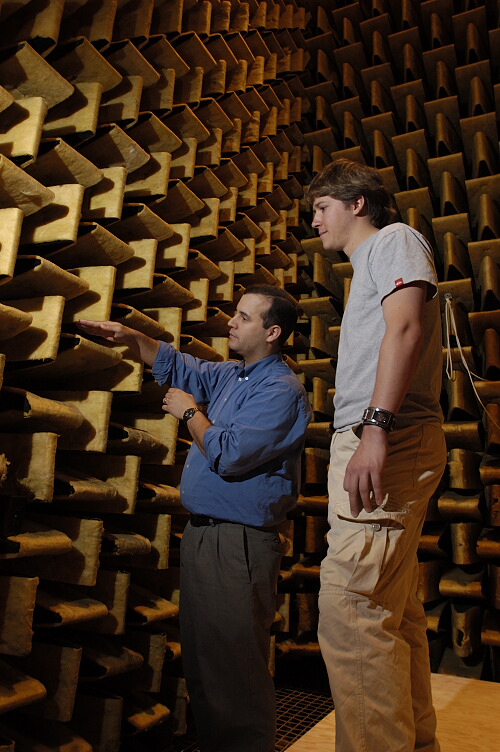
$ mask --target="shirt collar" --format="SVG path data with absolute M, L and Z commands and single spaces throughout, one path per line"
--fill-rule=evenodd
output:
M 278 352 L 257 361 L 247 366 L 245 365 L 245 361 L 240 361 L 238 379 L 240 381 L 249 379 L 249 377 L 260 373 L 268 368 L 273 363 L 281 362 L 283 360 L 281 352 Z

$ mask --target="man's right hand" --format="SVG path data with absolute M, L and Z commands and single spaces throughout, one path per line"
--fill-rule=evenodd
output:
M 112 343 L 128 346 L 133 351 L 148 365 L 153 365 L 160 347 L 160 343 L 156 340 L 151 338 L 143 333 L 117 322 L 109 321 L 96 321 L 81 319 L 75 324 L 87 334 L 93 336 L 99 336 Z
M 109 321 L 96 321 L 81 319 L 75 323 L 78 327 L 91 336 L 99 336 L 111 342 L 128 345 L 131 339 L 135 339 L 134 335 L 138 332 L 117 322 Z

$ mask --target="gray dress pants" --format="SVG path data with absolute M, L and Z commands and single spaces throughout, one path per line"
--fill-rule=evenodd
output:
M 274 684 L 268 668 L 270 638 L 270 627 L 276 612 L 276 589 L 281 556 L 280 540 L 276 532 L 233 523 L 220 523 L 196 527 L 188 523 L 181 542 L 181 584 L 180 622 L 183 668 L 201 752 L 274 752 L 276 719 Z

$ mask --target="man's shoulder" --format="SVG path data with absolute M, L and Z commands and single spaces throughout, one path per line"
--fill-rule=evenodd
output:
M 310 420 L 312 414 L 308 395 L 303 385 L 298 377 L 286 362 L 286 355 L 281 358 L 271 361 L 259 375 L 258 379 L 254 381 L 248 395 L 251 400 L 251 395 L 259 395 L 261 399 L 266 396 L 269 400 L 270 405 L 279 405 L 277 409 L 285 414 L 290 410 L 298 410 L 298 414 L 302 416 L 307 424 Z
M 400 238 L 404 237 L 409 241 L 416 240 L 428 248 L 429 244 L 425 237 L 417 230 L 409 225 L 402 222 L 394 222 L 380 229 L 378 233 L 373 237 L 379 240 L 388 239 L 394 236 Z
M 301 395 L 306 394 L 305 390 L 303 385 L 288 363 L 285 354 L 281 360 L 276 361 L 267 369 L 263 379 L 263 384 L 274 385 L 282 385 L 282 387 Z

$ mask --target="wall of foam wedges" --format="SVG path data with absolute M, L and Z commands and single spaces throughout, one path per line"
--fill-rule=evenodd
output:
M 163 0 L 70 0 L 48 3 L 3 1 L 0 5 L 0 416 L 0 746 L 6 750 L 113 750 L 170 718 L 179 733 L 186 727 L 186 694 L 178 660 L 178 543 L 187 517 L 179 502 L 178 484 L 190 436 L 159 408 L 163 391 L 128 350 L 83 336 L 74 323 L 80 318 L 116 319 L 205 359 L 228 358 L 227 321 L 248 284 L 261 281 L 286 287 L 300 297 L 312 284 L 301 268 L 309 264 L 298 239 L 303 233 L 300 212 L 304 98 L 300 77 L 309 59 L 304 38 L 308 12 L 294 2 Z M 297 353 L 307 354 L 309 341 L 299 330 L 287 344 L 291 367 L 298 371 Z M 292 554 L 291 521 L 283 538 Z M 276 623 L 283 623 L 287 612 L 283 603 Z
M 177 661 L 178 543 L 185 521 L 177 489 L 189 436 L 157 408 L 162 396 L 148 370 L 125 350 L 82 337 L 73 323 L 79 318 L 118 319 L 201 357 L 218 360 L 228 357 L 226 323 L 244 289 L 255 280 L 281 285 L 299 297 L 305 314 L 287 346 L 290 362 L 310 391 L 315 416 L 307 435 L 303 495 L 283 534 L 285 552 L 275 627 L 277 661 L 316 651 L 318 570 L 326 526 L 325 486 L 338 329 L 351 275 L 346 259 L 325 257 L 311 231 L 301 186 L 334 155 L 345 155 L 380 167 L 402 216 L 429 238 L 437 254 L 441 299 L 449 291 L 466 360 L 486 381 L 475 381 L 491 418 L 480 413 L 461 370 L 442 392 L 450 454 L 447 474 L 428 515 L 421 542 L 421 595 L 426 605 L 434 669 L 498 679 L 499 614 L 499 348 L 500 251 L 498 205 L 499 23 L 495 3 L 437 0 L 422 2 L 314 2 L 158 0 L 15 2 L 1 1 L 0 8 L 0 359 L 3 375 L 0 403 L 1 536 L 0 541 L 0 729 L 6 749 L 118 749 L 120 742 L 172 717 L 179 730 L 184 727 L 186 699 Z M 454 337 L 450 353 L 460 369 Z

